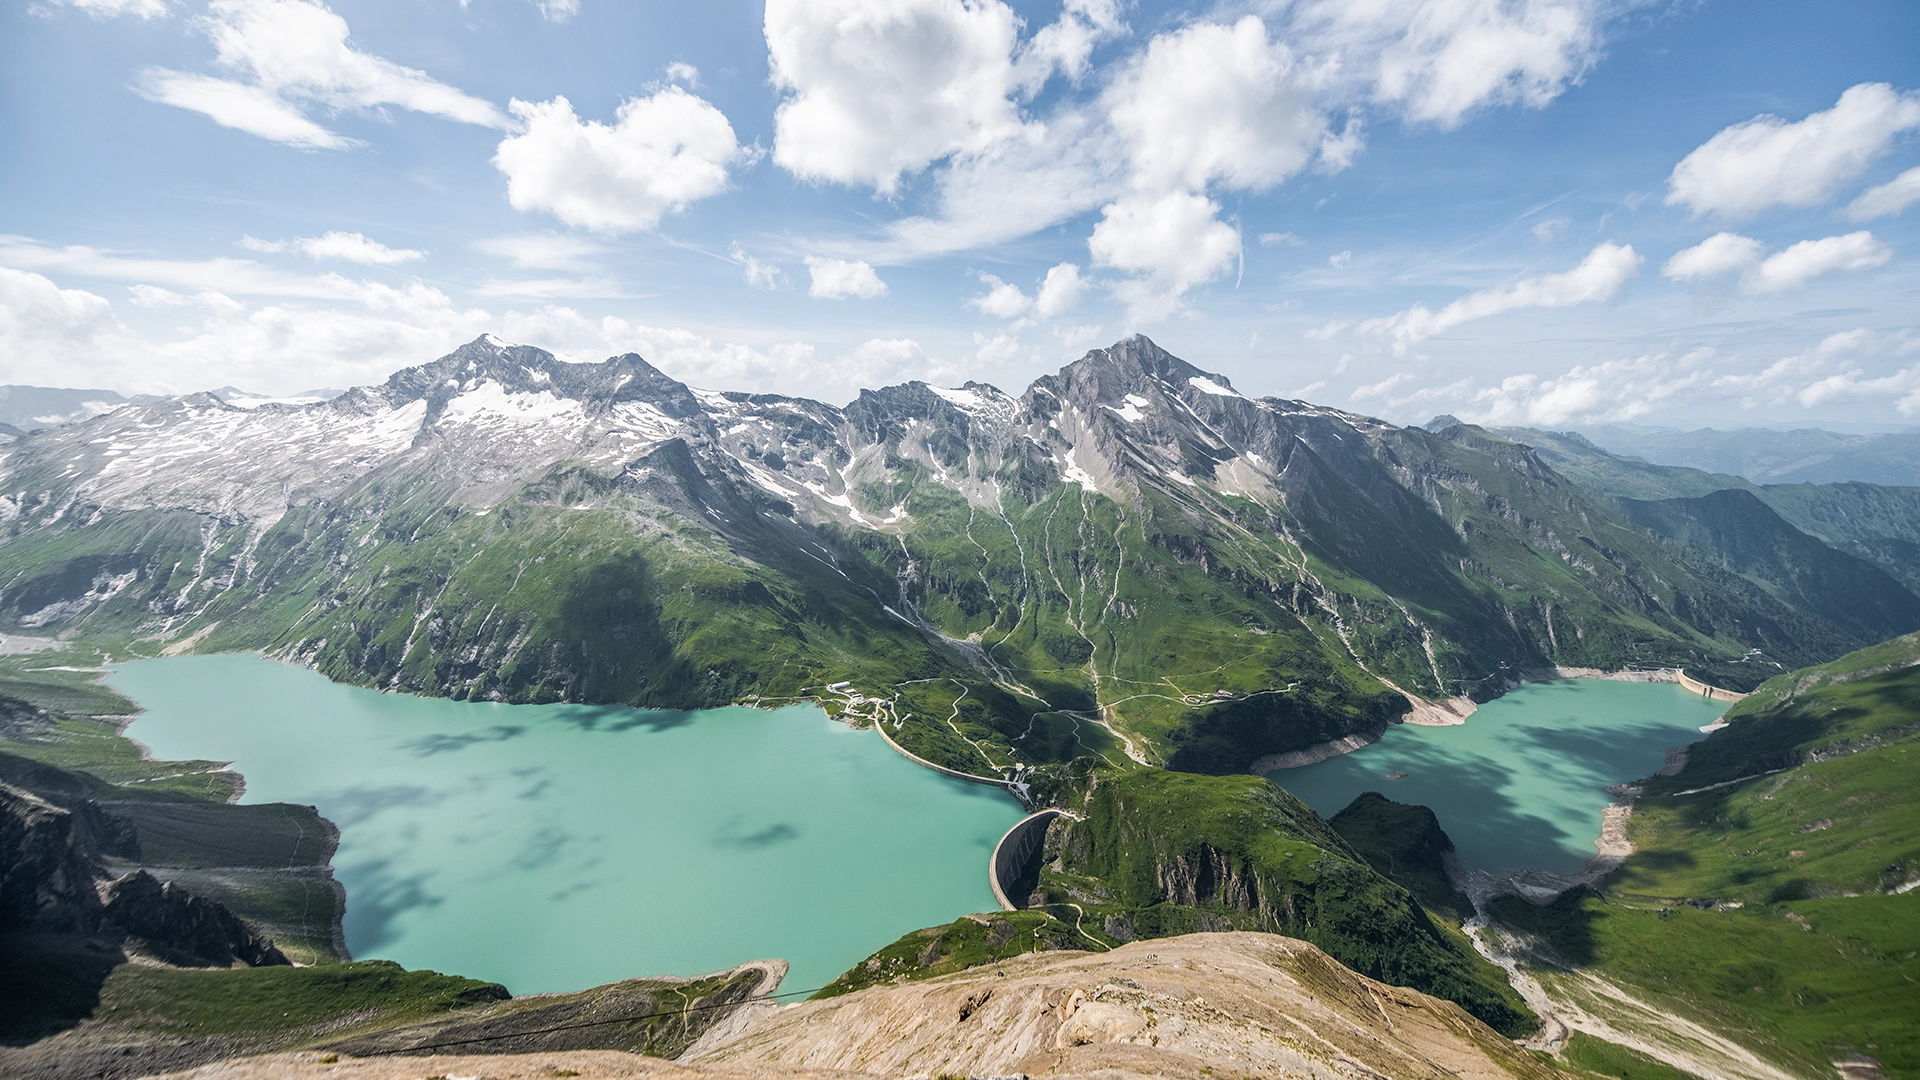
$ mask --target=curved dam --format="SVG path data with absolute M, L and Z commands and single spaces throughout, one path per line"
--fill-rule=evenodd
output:
M 1027 896 L 1011 897 L 1008 893 L 1034 866 L 1043 849 L 1047 827 L 1056 817 L 1069 816 L 1059 809 L 1045 809 L 1032 814 L 1013 825 L 1001 838 L 995 847 L 989 862 L 988 873 L 990 886 L 1002 910 L 1021 910 L 1026 906 Z

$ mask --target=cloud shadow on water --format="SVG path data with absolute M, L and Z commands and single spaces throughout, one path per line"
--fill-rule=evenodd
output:
M 354 787 L 324 796 L 319 800 L 324 806 L 323 814 L 338 827 L 343 829 L 360 824 L 386 810 L 398 808 L 431 806 L 443 800 L 444 794 L 422 786 L 408 785 L 393 785 L 381 787 Z
M 797 828 L 787 823 L 776 823 L 749 834 L 739 836 L 736 823 L 732 823 L 715 841 L 716 846 L 727 847 L 743 850 L 760 850 L 796 840 L 800 834 Z
M 574 839 L 571 834 L 549 827 L 537 831 L 510 861 L 515 866 L 525 870 L 535 870 L 549 866 L 562 856 Z
M 622 706 L 600 706 L 570 705 L 559 708 L 555 715 L 557 720 L 584 731 L 616 733 L 642 728 L 656 733 L 692 724 L 700 714 L 696 711 L 660 709 L 639 709 Z
M 416 909 L 438 907 L 444 900 L 428 891 L 429 871 L 405 875 L 395 870 L 393 860 L 380 859 L 343 869 L 340 876 L 347 884 L 347 903 L 343 927 L 350 951 L 357 956 L 364 956 L 398 940 L 401 935 L 395 923 L 403 914 Z
M 458 751 L 479 743 L 507 741 L 524 733 L 527 729 L 522 726 L 500 725 L 479 733 L 446 734 L 436 733 L 402 744 L 400 748 L 413 752 L 416 756 L 425 757 Z

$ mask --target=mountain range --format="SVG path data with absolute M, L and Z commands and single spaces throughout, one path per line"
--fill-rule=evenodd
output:
M 1289 399 L 1251 398 L 1139 336 L 1093 352 L 1014 395 L 980 382 L 950 389 L 914 382 L 864 392 L 850 405 L 688 387 L 632 354 L 584 365 L 485 336 L 441 358 L 323 400 L 233 404 L 209 393 L 158 400 L 20 437 L 0 453 L 0 625 L 18 633 L 96 638 L 123 654 L 246 647 L 312 666 L 341 681 L 460 699 L 600 702 L 676 708 L 813 700 L 850 719 L 878 722 L 904 748 L 949 768 L 1046 784 L 1061 762 L 1087 755 L 1220 773 L 1408 719 L 1446 722 L 1520 681 L 1555 668 L 1683 668 L 1735 688 L 1920 627 L 1907 550 L 1918 520 L 1906 490 L 1827 484 L 1795 497 L 1694 478 L 1521 434 L 1452 423 L 1432 432 Z M 1871 537 L 1811 527 L 1824 514 L 1844 518 L 1875 499 L 1889 522 Z M 1639 467 L 1661 479 L 1627 493 L 1617 479 Z

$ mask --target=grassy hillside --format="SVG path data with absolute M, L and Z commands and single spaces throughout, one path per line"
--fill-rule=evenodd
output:
M 1497 968 L 1483 960 L 1445 919 L 1432 917 L 1406 889 L 1376 872 L 1304 803 L 1260 776 L 1211 777 L 1144 769 L 1121 776 L 1099 775 L 1083 799 L 1084 820 L 1057 819 L 1037 889 L 1050 904 L 1078 904 L 1086 925 L 1117 941 L 1210 929 L 1257 929 L 1309 940 L 1357 972 L 1454 1000 L 1499 1030 L 1514 1033 L 1533 1029 L 1536 1022 Z
M 1636 853 L 1604 883 L 1604 891 L 1575 890 L 1544 909 L 1507 897 L 1493 906 L 1499 921 L 1539 935 L 1559 962 L 1598 972 L 1640 993 L 1713 1020 L 1785 1062 L 1818 1071 L 1831 1059 L 1855 1052 L 1878 1059 L 1889 1076 L 1920 1077 L 1920 923 L 1920 784 L 1920 637 L 1908 635 L 1827 664 L 1774 678 L 1728 712 L 1729 727 L 1694 746 L 1681 773 L 1647 780 L 1630 825 Z

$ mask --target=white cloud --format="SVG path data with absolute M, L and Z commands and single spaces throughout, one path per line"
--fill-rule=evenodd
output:
M 502 140 L 492 162 L 508 179 L 509 202 L 520 211 L 548 211 L 565 223 L 611 234 L 655 228 L 661 216 L 724 190 L 730 165 L 742 155 L 732 127 L 718 108 L 676 86 L 668 86 L 645 98 L 630 98 L 619 107 L 613 126 L 578 119 L 565 96 L 539 103 L 511 101 L 511 111 L 525 123 L 525 131 Z
M 1642 260 L 1632 247 L 1603 243 L 1595 247 L 1578 266 L 1567 272 L 1527 278 L 1505 287 L 1476 292 L 1451 303 L 1436 313 L 1420 304 L 1393 316 L 1369 320 L 1359 325 L 1359 332 L 1391 337 L 1397 355 L 1410 346 L 1466 322 L 1524 308 L 1562 308 L 1590 302 L 1606 302 L 1617 296 L 1627 281 L 1635 275 Z
M 1744 276 L 1741 285 L 1743 291 L 1753 293 L 1776 293 L 1799 287 L 1815 277 L 1834 272 L 1857 271 L 1886 265 L 1892 258 L 1891 250 L 1865 230 L 1849 234 L 1798 242 L 1767 258 Z
M 133 336 L 120 324 L 106 298 L 81 290 L 62 289 L 40 274 L 0 267 L 0 364 L 6 364 L 8 382 L 93 385 L 82 379 L 61 379 L 69 373 L 89 372 L 105 359 L 126 350 Z
M 1268 232 L 1259 235 L 1258 242 L 1263 246 L 1283 245 L 1296 247 L 1301 245 L 1305 242 L 1293 232 Z
M 987 369 L 1001 368 L 1019 356 L 1020 344 L 1018 338 L 1010 334 L 998 334 L 990 338 L 976 331 L 973 336 L 975 350 L 972 360 L 972 366 L 983 371 Z
M 131 15 L 147 20 L 167 17 L 170 13 L 166 0 L 57 0 L 66 5 L 82 10 L 95 19 L 101 19 L 124 15 Z
M 821 299 L 844 299 L 849 298 L 872 299 L 886 295 L 889 289 L 868 263 L 815 256 L 808 256 L 805 261 L 810 271 L 809 296 Z
M 1724 129 L 1678 162 L 1670 176 L 1667 203 L 1684 205 L 1697 215 L 1710 213 L 1733 217 L 1750 215 L 1775 205 L 1806 207 L 1826 202 L 1845 183 L 1857 177 L 1886 152 L 1897 134 L 1920 126 L 1920 95 L 1896 92 L 1886 83 L 1863 83 L 1846 90 L 1833 107 L 1793 123 L 1767 113 Z
M 394 265 L 424 258 L 424 253 L 419 250 L 390 248 L 358 232 L 329 231 L 321 236 L 302 238 L 293 243 L 313 260 L 347 261 L 369 265 Z
M 1327 341 L 1355 325 L 1355 321 L 1346 319 L 1335 319 L 1315 328 L 1303 332 L 1303 338 L 1310 340 Z
M 1721 232 L 1672 256 L 1663 266 L 1662 275 L 1673 280 L 1694 281 L 1732 271 L 1745 269 L 1760 262 L 1762 248 L 1759 241 L 1733 232 Z
M 336 133 L 307 118 L 298 106 L 261 87 L 208 76 L 153 68 L 142 74 L 139 91 L 154 102 L 201 112 L 220 125 L 300 149 L 345 149 L 359 142 Z
M 1387 396 L 1396 388 L 1414 380 L 1414 376 L 1406 372 L 1400 372 L 1378 382 L 1360 386 L 1350 394 L 1350 400 L 1359 401 Z
M 270 296 L 336 300 L 342 296 L 336 275 L 307 276 L 286 273 L 247 259 L 171 260 L 131 256 L 78 245 L 55 248 L 19 236 L 0 236 L 0 265 L 35 271 L 49 271 L 87 278 L 163 284 L 186 292 L 214 291 L 235 296 Z
M 1636 420 L 1659 414 L 1696 419 L 1710 410 L 1813 409 L 1848 402 L 1887 404 L 1903 416 L 1920 415 L 1920 364 L 1895 367 L 1920 346 L 1909 334 L 1882 336 L 1864 328 L 1829 334 L 1803 350 L 1757 367 L 1701 346 L 1680 354 L 1658 352 L 1569 368 L 1555 376 L 1525 371 L 1482 386 L 1470 378 L 1434 386 L 1418 386 L 1418 379 L 1396 377 L 1357 392 L 1356 397 L 1382 399 L 1382 408 L 1406 419 L 1419 419 L 1438 410 L 1452 411 L 1474 423 L 1547 427 Z
M 968 306 L 991 316 L 1004 319 L 1014 319 L 1027 313 L 1033 305 L 1033 300 L 1022 292 L 1018 287 L 991 274 L 979 273 L 979 280 L 989 288 L 986 293 L 969 298 L 966 302 Z
M 1534 225 L 1531 230 L 1532 234 L 1542 243 L 1547 243 L 1557 238 L 1571 223 L 1571 219 L 1563 216 L 1548 219 L 1544 219 Z
M 677 82 L 685 84 L 691 91 L 699 89 L 700 79 L 698 68 L 688 63 L 676 61 L 668 64 L 666 68 L 666 74 L 668 82 Z
M 393 106 L 482 126 L 507 127 L 507 118 L 494 106 L 435 80 L 420 71 L 356 50 L 349 42 L 347 21 L 316 0 L 215 0 L 194 25 L 213 40 L 219 65 L 240 75 L 240 81 L 156 68 L 142 73 L 140 91 L 152 100 L 204 113 L 219 124 L 302 149 L 340 149 L 354 143 L 306 116 L 308 106 L 337 111 Z
M 1907 170 L 1887 183 L 1870 188 L 1852 201 L 1846 209 L 1846 216 L 1855 221 L 1864 221 L 1883 216 L 1899 214 L 1910 205 L 1920 201 L 1920 166 Z
M 1370 81 L 1375 98 L 1400 105 L 1410 119 L 1456 127 L 1473 108 L 1489 104 L 1545 105 L 1582 77 L 1600 57 L 1600 23 L 1612 7 L 1598 0 L 1310 0 L 1293 8 L 1291 39 L 1308 49 L 1340 57 L 1355 74 Z
M 548 232 L 544 233 L 510 235 L 480 240 L 473 245 L 481 251 L 505 258 L 516 267 L 524 269 L 581 270 L 590 267 L 592 257 L 605 251 L 600 244 L 583 237 Z
M 1199 23 L 1153 38 L 1146 49 L 1117 77 L 1105 96 L 1111 126 L 1128 147 L 1135 189 L 1152 193 L 1174 190 L 1202 191 L 1214 180 L 1233 190 L 1264 190 L 1303 170 L 1320 144 L 1328 119 L 1310 103 L 1311 82 L 1296 71 L 1296 59 L 1285 43 L 1270 40 L 1264 23 L 1249 15 L 1233 24 Z
M 740 245 L 736 243 L 731 246 L 729 258 L 742 268 L 745 280 L 752 287 L 771 290 L 777 288 L 783 275 L 781 268 L 776 264 L 765 262 L 746 253 Z
M 556 23 L 566 23 L 579 13 L 581 0 L 534 0 L 536 6 L 545 20 Z
M 1031 313 L 1041 319 L 1049 319 L 1076 308 L 1089 286 L 1080 275 L 1078 266 L 1071 263 L 1061 263 L 1049 269 L 1033 296 L 1028 296 L 1017 286 L 985 272 L 976 275 L 989 291 L 967 299 L 967 305 L 985 314 L 1004 319 L 1016 319 Z
M 1149 323 L 1179 310 L 1182 297 L 1189 288 L 1215 279 L 1232 267 L 1242 252 L 1238 231 L 1216 218 L 1220 206 L 1200 193 L 1174 192 L 1156 198 L 1129 196 L 1105 207 L 1088 243 L 1095 264 L 1140 273 L 1142 277 L 1112 285 L 1115 295 L 1127 303 L 1132 320 Z
M 1344 270 L 1350 266 L 1354 254 L 1349 250 L 1344 250 L 1328 258 L 1328 263 L 1331 268 L 1337 270 Z
M 1023 87 L 1029 92 L 1036 91 L 1056 69 L 1076 82 L 1086 74 L 1093 48 L 1100 42 L 1124 33 L 1126 28 L 1119 16 L 1119 0 L 1065 0 L 1060 19 L 1036 32 L 1020 55 L 1019 65 Z
M 1663 275 L 1673 280 L 1694 281 L 1738 270 L 1742 271 L 1740 290 L 1750 294 L 1772 294 L 1798 288 L 1813 278 L 1834 272 L 1863 270 L 1885 265 L 1893 259 L 1891 250 L 1865 230 L 1849 234 L 1799 242 L 1763 259 L 1760 242 L 1732 232 L 1722 232 L 1671 257 L 1662 269 Z
M 1041 319 L 1049 319 L 1069 311 L 1077 307 L 1088 288 L 1088 282 L 1081 277 L 1077 265 L 1070 263 L 1062 263 L 1050 268 L 1035 297 L 1034 310 Z
M 1001 0 L 768 0 L 764 26 L 773 83 L 790 94 L 776 110 L 774 161 L 801 178 L 871 186 L 885 195 L 895 191 L 901 176 L 954 153 L 977 152 L 1018 132 L 1024 123 L 1011 96 L 1021 81 L 1013 60 L 1020 20 Z

